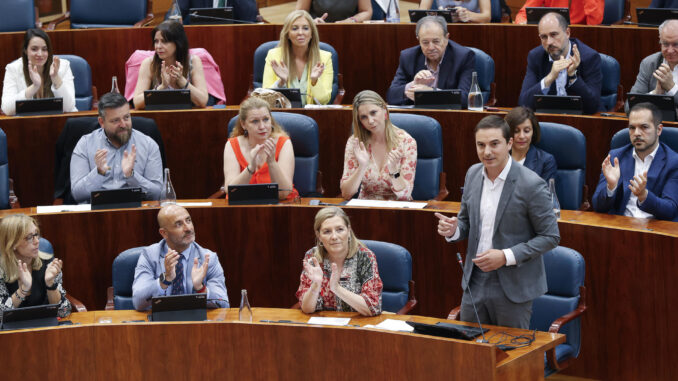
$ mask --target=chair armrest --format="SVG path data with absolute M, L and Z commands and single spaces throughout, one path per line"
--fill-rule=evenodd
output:
M 619 84 L 618 86 L 617 93 L 617 101 L 612 111 L 617 112 L 623 112 L 624 110 L 625 99 L 624 98 L 624 89 L 623 85 Z
M 491 84 L 490 91 L 489 99 L 486 101 L 485 105 L 490 107 L 495 106 L 497 102 L 496 95 L 496 82 L 492 82 Z
M 299 302 L 296 303 L 292 306 L 289 308 L 294 309 L 301 309 L 301 306 Z
M 208 199 L 215 199 L 224 198 L 226 194 L 226 192 L 223 186 L 219 188 L 219 190 L 208 197 Z
M 408 300 L 406 304 L 398 311 L 397 312 L 398 315 L 403 315 L 407 314 L 416 306 L 417 302 L 417 301 L 414 295 L 414 287 L 415 283 L 413 280 L 409 280 L 409 287 Z
M 449 192 L 446 186 L 446 172 L 442 172 L 440 173 L 439 184 L 439 192 L 434 199 L 436 201 L 443 201 L 449 194 Z
M 59 17 L 48 24 L 48 25 L 45 29 L 45 30 L 50 31 L 55 30 L 56 26 L 61 23 L 67 20 L 70 20 L 70 11 L 67 11 Z
M 42 23 L 40 20 L 39 9 L 36 5 L 34 8 L 35 16 L 35 20 L 34 22 L 35 28 L 39 28 L 38 29 L 42 28 Z
M 458 307 L 453 308 L 448 315 L 447 319 L 452 320 L 458 320 L 460 312 L 460 306 L 456 306 Z
M 319 169 L 317 172 L 316 188 L 316 192 L 319 194 L 324 196 L 325 190 L 322 184 L 323 176 L 322 172 Z
M 113 310 L 115 309 L 114 304 L 114 290 L 112 286 L 107 288 L 107 302 L 105 308 L 105 310 Z
M 18 198 L 15 193 L 13 185 L 14 185 L 13 179 L 9 178 L 9 204 L 11 209 L 16 209 L 21 208 Z
M 98 103 L 99 101 L 98 96 L 98 92 L 96 86 L 92 86 L 92 97 L 93 95 L 92 104 L 92 110 L 98 110 Z
M 631 7 L 630 0 L 625 0 L 624 13 L 624 15 L 622 19 L 625 22 L 630 22 L 632 18 L 631 13 Z
M 562 326 L 576 318 L 580 317 L 584 313 L 587 308 L 585 301 L 585 286 L 580 286 L 580 300 L 576 309 L 569 313 L 555 320 L 551 325 L 548 332 L 551 333 L 558 333 Z M 567 367 L 574 358 L 570 358 L 559 363 L 557 360 L 555 348 L 552 348 L 546 352 L 547 361 L 550 368 L 558 371 Z
M 64 200 L 62 199 L 64 198 L 58 198 L 53 201 L 53 205 L 63 205 Z
M 153 7 L 153 3 L 152 0 L 147 0 L 147 12 L 148 12 L 145 18 L 141 20 L 134 24 L 134 27 L 142 27 L 154 20 L 155 15 L 152 12 Z
M 345 90 L 343 84 L 343 76 L 342 72 L 337 74 L 338 87 L 338 91 L 334 101 L 333 104 L 340 105 L 342 104 L 342 101 L 345 94 Z
M 583 193 L 582 202 L 579 208 L 579 210 L 584 211 L 591 211 L 592 209 L 588 196 L 588 185 L 584 184 L 583 187 Z
M 69 301 L 71 303 L 72 309 L 73 310 L 77 312 L 87 312 L 87 310 L 84 305 L 84 304 L 74 297 L 68 294 L 67 293 L 66 297 Z

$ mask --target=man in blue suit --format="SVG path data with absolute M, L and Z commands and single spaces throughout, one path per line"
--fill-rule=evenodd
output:
M 593 208 L 599 212 L 645 218 L 654 218 L 663 220 L 678 221 L 678 155 L 665 144 L 658 141 L 662 131 L 662 112 L 652 103 L 639 103 L 632 108 L 629 115 L 629 131 L 631 144 L 611 151 L 602 163 L 602 173 L 593 198 Z
M 394 105 L 410 105 L 414 103 L 414 92 L 418 91 L 438 89 L 460 89 L 462 93 L 461 101 L 464 108 L 467 104 L 468 94 L 475 65 L 475 54 L 470 50 L 450 40 L 445 19 L 438 16 L 426 16 L 418 21 L 416 27 L 416 34 L 420 45 L 403 50 L 400 55 L 399 66 L 387 93 L 387 103 Z
M 535 109 L 534 95 L 571 95 L 582 97 L 584 114 L 592 114 L 598 111 L 601 92 L 602 75 L 600 69 L 600 57 L 597 52 L 580 41 L 574 38 L 570 39 L 570 30 L 564 17 L 557 13 L 546 13 L 539 22 L 538 31 L 542 46 L 534 48 L 529 52 L 527 60 L 527 67 L 519 99 L 519 105 Z
M 181 12 L 184 24 L 189 25 L 189 10 L 192 8 L 202 8 L 225 7 L 233 7 L 233 19 L 238 20 L 252 22 L 257 22 L 258 10 L 256 0 L 177 0 Z

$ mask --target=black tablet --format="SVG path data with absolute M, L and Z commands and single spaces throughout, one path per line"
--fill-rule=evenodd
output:
M 47 98 L 33 99 L 17 100 L 15 104 L 16 108 L 16 115 L 19 116 L 47 115 L 56 114 L 63 114 L 63 98 L 59 97 L 60 98 Z
M 452 89 L 450 90 L 441 90 L 419 91 L 414 91 L 414 108 L 439 109 L 461 110 L 461 90 L 457 89 Z

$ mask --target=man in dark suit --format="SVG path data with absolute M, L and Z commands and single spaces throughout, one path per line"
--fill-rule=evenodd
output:
M 460 89 L 462 93 L 462 106 L 466 108 L 468 95 L 475 64 L 475 54 L 470 50 L 450 40 L 446 21 L 440 16 L 427 16 L 418 21 L 416 27 L 416 34 L 420 45 L 403 50 L 400 55 L 399 66 L 387 93 L 387 103 L 395 105 L 404 105 L 413 104 L 414 91 L 438 89 Z
M 258 10 L 256 0 L 222 0 L 223 4 L 219 2 L 220 0 L 177 0 L 182 16 L 184 25 L 190 24 L 189 10 L 192 8 L 202 8 L 225 7 L 233 7 L 233 18 L 237 20 L 253 22 L 257 22 Z
M 574 38 L 570 39 L 570 30 L 564 17 L 557 13 L 546 13 L 539 22 L 538 31 L 542 46 L 534 48 L 529 52 L 527 60 L 527 67 L 519 99 L 519 105 L 535 109 L 534 95 L 572 95 L 582 97 L 584 114 L 592 114 L 598 111 L 600 100 L 602 76 L 600 69 L 600 57 L 597 52 L 580 41 Z
M 629 115 L 629 126 L 630 144 L 611 151 L 602 163 L 602 171 L 599 182 L 593 197 L 593 208 L 599 212 L 645 218 L 678 221 L 678 155 L 665 144 L 658 141 L 662 131 L 662 112 L 652 103 L 640 103 L 633 107 Z
M 474 296 L 481 322 L 509 327 L 528 328 L 532 311 L 532 300 L 547 292 L 547 286 L 542 254 L 556 247 L 560 239 L 558 226 L 550 195 L 545 182 L 536 173 L 512 160 L 510 153 L 512 140 L 508 124 L 498 115 L 484 117 L 475 128 L 475 141 L 479 158 L 482 162 L 471 166 L 466 175 L 460 211 L 457 217 L 447 217 L 438 213 L 438 232 L 450 242 L 469 238 L 462 282 L 463 293 L 460 318 L 464 321 L 476 321 L 469 295 L 469 286 Z

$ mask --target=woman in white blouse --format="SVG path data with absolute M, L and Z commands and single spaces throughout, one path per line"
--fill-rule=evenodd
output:
M 25 35 L 22 51 L 22 57 L 8 64 L 5 69 L 2 97 L 2 110 L 7 116 L 16 114 L 15 105 L 17 100 L 48 98 L 54 97 L 63 98 L 63 112 L 73 112 L 78 111 L 75 106 L 74 78 L 68 61 L 54 56 L 49 36 L 42 29 L 28 29 Z

